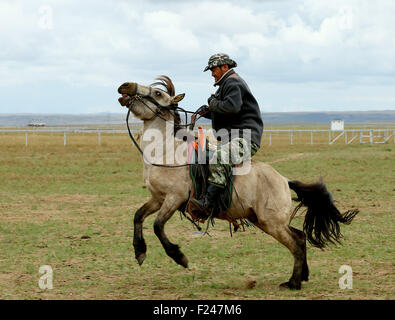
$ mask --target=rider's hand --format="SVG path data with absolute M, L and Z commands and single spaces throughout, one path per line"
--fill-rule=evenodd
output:
M 207 105 L 203 105 L 198 109 L 197 113 L 200 115 L 202 115 L 209 111 L 209 107 Z
M 191 131 L 192 130 L 193 130 L 197 115 L 202 115 L 208 112 L 209 111 L 209 107 L 207 105 L 203 105 L 192 115 L 191 119 L 191 123 L 189 127 Z
M 209 109 L 207 105 L 203 105 L 196 111 L 197 112 L 193 114 L 191 118 L 191 122 L 194 123 L 196 119 L 197 115 L 202 115 L 209 111 Z
M 214 99 L 215 99 L 215 95 L 213 93 L 208 99 L 208 105 L 210 105 L 211 100 Z

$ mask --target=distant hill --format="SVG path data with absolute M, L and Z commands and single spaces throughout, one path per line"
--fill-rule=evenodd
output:
M 328 123 L 333 120 L 344 120 L 345 123 L 350 122 L 391 122 L 395 121 L 395 111 L 388 110 L 386 111 L 371 111 L 349 112 L 295 112 L 273 113 L 263 113 L 264 123 L 278 122 L 324 122 Z
M 94 125 L 121 125 L 125 123 L 126 113 L 98 113 L 96 114 L 6 114 L 0 114 L 0 127 L 25 127 L 29 124 L 36 123 L 43 123 L 47 126 L 71 126 Z M 349 112 L 290 112 L 262 113 L 265 124 L 290 123 L 328 123 L 332 120 L 343 120 L 347 123 L 352 122 L 356 123 L 383 122 L 395 122 L 395 110 L 388 110 L 384 111 L 371 111 Z M 131 117 L 129 122 L 139 122 L 139 120 Z
M 126 113 L 99 113 L 95 114 L 0 114 L 0 126 L 5 127 L 24 127 L 30 124 L 39 123 L 45 124 L 45 126 L 72 126 L 95 125 L 116 125 L 125 123 Z M 138 122 L 139 120 L 131 116 L 130 117 L 129 122 Z

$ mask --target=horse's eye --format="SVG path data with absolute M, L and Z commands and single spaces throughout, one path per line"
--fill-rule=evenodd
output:
M 157 90 L 155 94 L 157 94 L 155 95 L 159 97 L 160 95 L 161 97 L 161 93 L 158 91 Z

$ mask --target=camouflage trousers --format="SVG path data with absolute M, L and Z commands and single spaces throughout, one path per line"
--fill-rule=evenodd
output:
M 209 168 L 210 174 L 208 180 L 209 183 L 214 185 L 220 187 L 224 188 L 227 184 L 227 177 L 232 171 L 232 167 L 241 163 L 249 159 L 259 150 L 259 146 L 254 143 L 250 143 L 246 140 L 242 138 L 236 138 L 225 144 L 218 146 L 215 152 L 216 156 L 216 161 L 210 161 Z

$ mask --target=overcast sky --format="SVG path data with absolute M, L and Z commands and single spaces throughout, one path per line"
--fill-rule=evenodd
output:
M 117 87 L 127 80 L 150 85 L 158 75 L 166 74 L 173 80 L 177 93 L 187 93 L 180 106 L 193 111 L 207 102 L 207 97 L 215 90 L 210 72 L 202 72 L 211 54 L 221 52 L 229 54 L 238 64 L 236 71 L 247 81 L 263 112 L 290 111 L 328 111 L 395 110 L 395 0 L 354 0 L 190 1 L 162 0 L 140 1 L 56 0 L 36 1 L 0 0 L 0 113 L 69 113 L 124 112 L 118 101 Z

